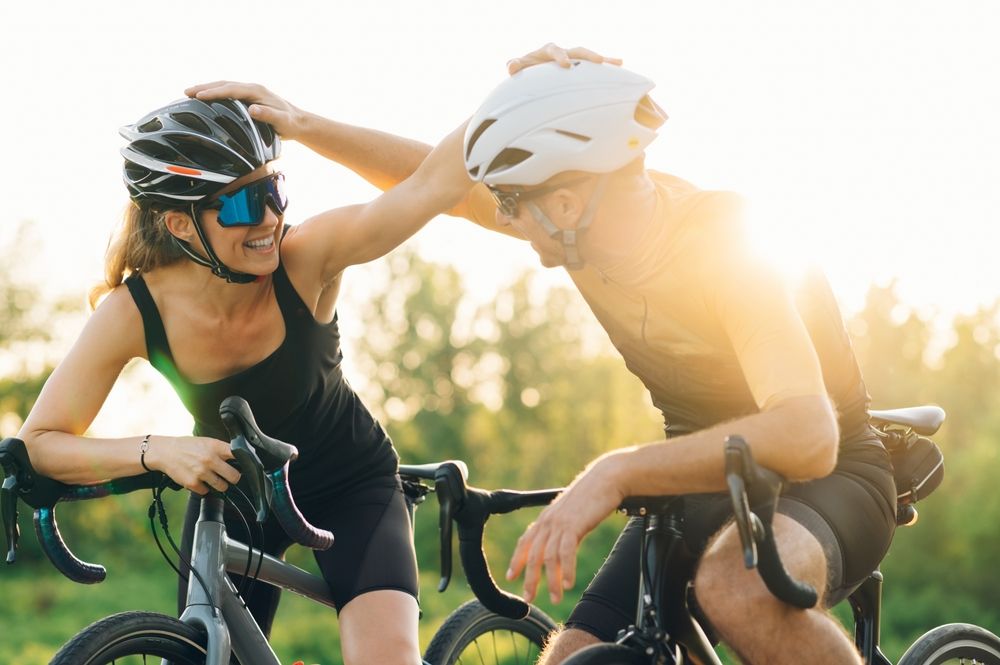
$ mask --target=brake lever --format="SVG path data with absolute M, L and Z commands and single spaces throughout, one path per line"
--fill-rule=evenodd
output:
M 464 505 L 467 495 L 463 474 L 457 465 L 449 462 L 438 469 L 435 473 L 435 491 L 439 504 L 439 524 L 441 567 L 441 576 L 437 591 L 442 592 L 447 589 L 452 575 L 453 523 L 454 516 Z
M 16 492 L 17 480 L 15 473 L 11 473 L 5 477 L 0 494 L 0 515 L 2 515 L 3 527 L 6 538 L 7 548 L 6 563 L 13 564 L 16 560 L 16 551 L 20 535 L 20 531 L 18 523 L 17 498 Z
M 230 441 L 230 447 L 235 459 L 236 465 L 241 474 L 241 480 L 245 480 L 256 512 L 256 522 L 261 523 L 266 521 L 272 498 L 273 490 L 272 484 L 266 481 L 263 465 L 258 455 L 242 434 L 238 434 Z
M 740 436 L 729 436 L 725 443 L 725 471 L 727 484 L 734 511 L 734 516 L 742 547 L 744 563 L 747 569 L 755 568 L 758 560 L 756 544 L 758 539 L 754 532 L 763 529 L 758 527 L 759 521 L 750 509 L 745 478 L 748 471 L 748 466 L 746 458 L 747 444 Z
M 20 439 L 8 438 L 0 442 L 0 465 L 5 475 L 0 492 L 0 520 L 2 520 L 7 547 L 6 562 L 12 565 L 16 560 L 16 551 L 20 537 L 17 506 L 20 492 L 24 485 L 32 482 L 32 469 L 24 443 Z

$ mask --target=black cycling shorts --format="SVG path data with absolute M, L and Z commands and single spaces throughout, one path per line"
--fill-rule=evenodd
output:
M 825 598 L 828 607 L 840 602 L 876 568 L 888 549 L 895 527 L 895 489 L 887 454 L 879 445 L 863 445 L 841 453 L 836 469 L 827 477 L 805 483 L 792 484 L 779 499 L 778 511 L 801 523 L 819 540 L 827 556 L 828 580 Z M 623 530 L 607 559 L 568 618 L 565 626 L 586 631 L 604 641 L 613 641 L 619 630 L 635 623 L 638 589 L 638 571 L 641 519 L 635 517 Z M 707 494 L 686 497 L 684 526 L 687 545 L 695 553 L 702 553 L 710 540 L 733 517 L 729 495 Z
M 334 544 L 329 550 L 313 552 L 320 570 L 331 590 L 338 614 L 350 600 L 367 592 L 388 589 L 401 591 L 418 598 L 418 574 L 409 512 L 398 476 L 384 476 L 369 480 L 334 499 L 329 498 L 297 505 L 304 516 L 314 526 L 334 533 Z M 268 635 L 280 597 L 280 589 L 259 581 L 245 601 L 264 634 Z M 263 551 L 280 558 L 292 543 L 272 514 L 263 525 Z M 190 553 L 200 502 L 198 497 L 192 494 L 187 510 L 181 550 Z M 228 537 L 244 542 L 250 542 L 243 522 L 227 502 L 225 520 Z M 260 547 L 260 533 L 256 528 L 252 510 L 245 511 L 253 531 L 252 542 Z M 178 592 L 179 611 L 184 608 L 186 597 L 186 583 L 181 579 Z M 240 588 L 241 576 L 229 573 L 234 585 Z

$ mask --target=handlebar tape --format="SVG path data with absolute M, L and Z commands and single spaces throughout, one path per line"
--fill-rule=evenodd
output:
M 106 569 L 101 565 L 84 562 L 75 556 L 68 548 L 59 532 L 55 517 L 55 507 L 37 508 L 34 513 L 34 522 L 36 533 L 43 550 L 55 567 L 70 580 L 83 584 L 93 584 L 101 582 L 106 578 Z
M 526 617 L 529 612 L 529 606 L 523 599 L 499 589 L 490 572 L 482 547 L 484 524 L 463 526 L 459 523 L 459 552 L 466 577 L 474 593 L 486 608 L 502 616 L 518 620 Z
M 334 542 L 334 536 L 330 531 L 314 527 L 307 521 L 297 507 L 295 503 L 288 484 L 287 463 L 279 469 L 269 474 L 273 488 L 272 509 L 279 523 L 290 538 L 300 544 L 315 550 L 328 550 Z

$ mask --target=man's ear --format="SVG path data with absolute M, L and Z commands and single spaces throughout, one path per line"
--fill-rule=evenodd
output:
M 164 222 L 169 232 L 177 238 L 191 243 L 197 236 L 192 219 L 187 212 L 176 210 L 172 210 L 167 212 L 164 216 Z
M 562 228 L 568 228 L 575 225 L 584 212 L 585 202 L 578 193 L 568 188 L 564 188 L 552 193 L 549 198 L 548 207 L 554 222 Z

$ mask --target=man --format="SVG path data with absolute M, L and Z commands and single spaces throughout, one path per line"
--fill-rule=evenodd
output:
M 842 599 L 876 567 L 891 542 L 896 496 L 887 455 L 868 425 L 868 397 L 835 301 L 824 280 L 816 278 L 797 295 L 748 248 L 740 218 L 740 200 L 733 194 L 700 190 L 679 178 L 645 169 L 643 152 L 666 117 L 647 95 L 654 83 L 583 50 L 565 51 L 551 45 L 509 63 L 513 74 L 488 97 L 467 126 L 464 152 L 469 177 L 482 183 L 458 212 L 486 227 L 527 238 L 545 266 L 564 266 L 631 370 L 642 380 L 665 417 L 667 440 L 613 451 L 593 461 L 523 534 L 512 557 L 508 580 L 524 574 L 526 598 L 534 598 L 544 567 L 553 601 L 574 584 L 576 551 L 582 538 L 630 495 L 713 493 L 724 491 L 723 442 L 732 433 L 746 438 L 757 461 L 795 482 L 782 498 L 773 524 L 779 550 L 791 575 L 820 589 L 821 603 L 815 610 L 797 610 L 772 597 L 755 572 L 743 569 L 738 537 L 717 497 L 703 496 L 688 515 L 689 545 L 703 552 L 694 585 L 696 601 L 717 635 L 749 663 L 861 663 L 851 641 L 824 609 Z M 240 96 L 259 102 L 257 116 L 385 188 L 406 177 L 430 149 L 420 144 L 306 115 L 261 88 L 230 84 L 192 93 Z M 588 644 L 610 640 L 633 619 L 637 592 L 638 528 L 627 526 L 602 568 L 540 661 L 554 665 Z

